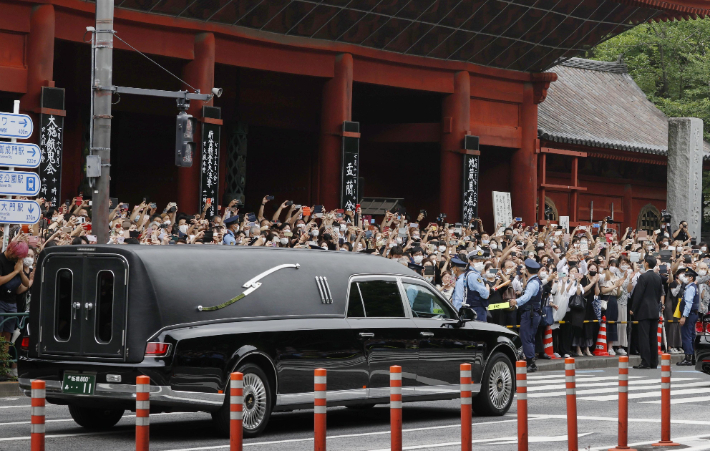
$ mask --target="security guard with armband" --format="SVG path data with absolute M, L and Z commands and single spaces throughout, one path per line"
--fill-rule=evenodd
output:
M 468 254 L 469 265 L 466 269 L 466 264 L 458 258 L 451 259 L 454 266 L 457 276 L 455 287 L 452 296 L 452 305 L 458 310 L 465 304 L 472 308 L 476 313 L 476 321 L 487 322 L 487 302 L 490 292 L 490 288 L 484 282 L 481 275 L 484 267 L 483 261 L 489 256 L 488 251 L 478 250 Z
M 695 366 L 694 344 L 695 336 L 695 325 L 698 319 L 698 311 L 700 307 L 700 298 L 698 286 L 695 282 L 698 274 L 693 270 L 687 267 L 679 277 L 686 285 L 682 301 L 680 303 L 681 318 L 680 319 L 682 344 L 685 355 L 685 359 L 681 362 L 676 363 L 679 366 Z
M 535 261 L 531 259 L 525 259 L 525 269 L 529 277 L 523 295 L 519 298 L 510 301 L 511 307 L 516 305 L 521 313 L 520 326 L 520 334 L 527 363 L 527 372 L 536 372 L 538 369 L 533 360 L 535 356 L 535 340 L 536 334 L 541 318 L 542 308 L 541 304 L 542 296 L 542 284 L 537 274 L 540 269 L 540 265 Z

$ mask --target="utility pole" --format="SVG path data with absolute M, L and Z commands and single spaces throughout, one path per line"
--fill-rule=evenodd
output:
M 100 156 L 101 174 L 93 188 L 92 202 L 92 228 L 96 236 L 98 244 L 106 244 L 109 240 L 109 209 L 110 159 L 112 91 L 100 88 L 113 86 L 112 75 L 114 0 L 96 0 L 96 13 L 95 32 L 93 42 L 94 62 L 92 86 L 93 87 L 92 138 L 90 145 L 90 153 Z

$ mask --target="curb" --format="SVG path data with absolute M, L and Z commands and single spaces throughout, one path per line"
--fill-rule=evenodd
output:
M 575 357 L 575 361 L 576 369 L 618 368 L 618 357 Z M 561 359 L 547 360 L 536 359 L 536 363 L 539 371 L 560 371 L 564 370 L 564 358 Z M 629 358 L 629 368 L 640 364 L 641 360 L 640 356 L 632 354 Z M 682 354 L 672 354 L 670 362 L 675 363 L 682 361 L 685 356 Z M 660 367 L 660 356 L 659 358 L 659 369 Z
M 5 397 L 9 397 L 24 396 L 24 394 L 19 387 L 19 383 L 15 381 L 10 381 L 6 382 L 0 382 L 0 398 Z

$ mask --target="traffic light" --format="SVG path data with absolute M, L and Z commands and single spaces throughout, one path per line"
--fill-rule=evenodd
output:
M 176 136 L 175 159 L 176 166 L 181 167 L 191 167 L 193 162 L 193 157 L 196 144 L 194 141 L 195 119 L 184 111 L 182 111 L 177 115 L 176 124 Z

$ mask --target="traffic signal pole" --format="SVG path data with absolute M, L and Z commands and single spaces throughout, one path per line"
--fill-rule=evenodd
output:
M 111 135 L 111 117 L 112 91 L 101 88 L 112 86 L 113 52 L 113 36 L 114 0 L 96 0 L 96 14 L 95 33 L 93 41 L 94 63 L 92 84 L 93 90 L 92 134 L 91 153 L 100 157 L 100 175 L 93 190 L 92 201 L 92 229 L 97 237 L 97 244 L 106 244 L 109 240 L 109 194 L 111 151 L 110 147 Z

